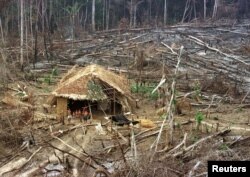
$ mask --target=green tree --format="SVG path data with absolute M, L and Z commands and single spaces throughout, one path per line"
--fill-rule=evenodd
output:
M 71 6 L 67 6 L 65 9 L 65 11 L 69 14 L 71 22 L 71 33 L 72 41 L 74 41 L 75 33 L 75 18 L 77 14 L 78 14 L 80 10 L 83 5 L 84 4 L 78 4 L 80 3 L 76 2 Z

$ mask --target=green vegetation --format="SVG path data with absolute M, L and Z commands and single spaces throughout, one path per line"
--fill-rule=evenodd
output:
M 152 95 L 152 92 L 156 86 L 155 84 L 153 85 L 148 86 L 142 85 L 132 84 L 131 88 L 131 92 L 134 93 L 138 93 L 151 100 L 156 100 L 160 97 L 159 96 L 158 92 L 154 92 Z
M 195 91 L 194 99 L 198 99 L 198 101 L 201 97 L 201 86 L 199 81 L 196 81 L 194 86 L 193 87 L 194 93 Z
M 50 75 L 46 75 L 44 78 L 44 83 L 48 84 L 49 86 L 51 84 L 52 78 L 51 79 Z
M 180 122 L 176 122 L 176 128 L 180 129 L 181 127 L 181 126 Z
M 22 97 L 26 95 L 25 92 L 20 91 L 20 93 L 19 91 L 16 95 L 20 97 Z
M 54 76 L 58 76 L 59 74 L 58 68 L 56 67 L 52 69 L 51 75 Z
M 238 108 L 237 107 L 235 112 L 238 113 L 243 112 L 243 108 L 241 107 Z
M 224 143 L 219 146 L 219 150 L 225 151 L 228 150 L 228 145 Z
M 161 120 L 162 118 L 162 120 L 166 118 L 167 114 L 168 113 L 165 113 L 161 115 L 160 118 Z
M 52 83 L 54 77 L 59 75 L 59 72 L 57 67 L 56 67 L 52 69 L 51 74 L 47 75 L 44 76 L 44 81 L 43 79 L 44 83 L 45 83 L 49 85 Z
M 204 120 L 204 116 L 202 112 L 198 111 L 200 112 L 197 112 L 195 116 L 196 124 L 196 129 L 199 130 L 200 125 L 203 120 Z
M 104 94 L 101 86 L 97 84 L 92 81 L 89 81 L 87 86 L 88 88 L 88 98 L 99 100 L 100 99 L 105 99 L 106 97 L 106 95 Z
M 71 6 L 68 6 L 64 8 L 65 11 L 72 16 L 77 14 L 83 5 L 83 4 L 76 2 Z

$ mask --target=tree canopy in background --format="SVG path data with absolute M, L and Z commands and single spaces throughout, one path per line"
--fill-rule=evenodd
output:
M 137 27 L 156 27 L 164 25 L 164 15 L 166 12 L 166 24 L 173 24 L 181 22 L 188 22 L 194 20 L 199 20 L 227 18 L 239 19 L 248 17 L 250 3 L 246 0 L 174 0 L 176 1 L 168 0 L 95 0 L 95 26 L 96 30 L 112 29 L 121 27 L 121 22 L 126 27 L 134 28 Z M 66 30 L 77 30 L 82 29 L 86 31 L 91 31 L 92 17 L 92 0 L 25 0 L 24 4 L 25 12 L 25 20 L 27 28 L 31 31 L 35 28 L 36 21 L 38 21 L 38 26 L 39 30 L 43 30 L 48 29 L 52 32 L 58 28 Z M 20 5 L 19 0 L 12 0 L 10 1 L 4 0 L 0 3 L 2 27 L 5 34 L 16 34 L 20 24 Z M 74 26 L 75 28 L 68 29 L 70 26 Z

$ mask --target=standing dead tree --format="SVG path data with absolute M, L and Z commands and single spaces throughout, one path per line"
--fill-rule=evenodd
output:
M 24 39 L 24 1 L 22 0 L 20 1 L 21 15 L 21 27 L 20 25 L 21 29 L 20 40 L 21 41 L 20 46 L 20 58 L 21 70 L 23 70 L 23 66 L 24 62 L 23 55 Z
M 183 15 L 182 20 L 181 22 L 183 23 L 187 18 L 189 22 L 190 21 L 192 17 L 192 13 L 194 13 L 194 18 L 196 18 L 196 6 L 195 4 L 196 2 L 192 0 L 187 0 L 186 3 Z
M 213 11 L 212 18 L 215 18 L 217 15 L 217 11 L 218 7 L 220 4 L 220 0 L 215 0 L 214 5 Z
M 161 127 L 158 135 L 155 142 L 151 145 L 151 150 L 154 146 L 154 152 L 152 155 L 151 159 L 153 159 L 154 156 L 157 151 L 159 142 L 161 138 L 162 133 L 165 125 L 165 123 L 168 119 L 169 127 L 169 134 L 167 134 L 167 143 L 166 148 L 168 148 L 168 144 L 172 144 L 173 140 L 173 134 L 174 124 L 173 109 L 173 105 L 175 98 L 175 91 L 176 81 L 178 70 L 181 60 L 183 49 L 185 47 L 181 46 L 179 55 L 178 56 L 178 60 L 176 66 L 176 68 L 174 74 L 173 81 L 171 86 L 171 90 L 172 94 L 168 105 L 166 105 L 167 107 L 167 111 L 166 116 L 161 125 Z
M 166 25 L 167 21 L 167 8 L 168 4 L 167 0 L 164 0 L 164 25 Z
M 91 15 L 92 19 L 92 31 L 94 32 L 96 30 L 95 25 L 96 25 L 95 22 L 95 0 L 92 0 L 92 17 Z
M 204 0 L 204 5 L 203 3 L 204 7 L 204 20 L 206 20 L 206 15 L 207 7 L 206 6 L 207 0 Z
M 144 0 L 130 0 L 129 4 L 130 20 L 130 28 L 133 28 L 131 27 L 135 28 L 136 26 L 137 19 L 136 17 L 137 13 L 137 9 L 140 4 L 144 2 Z

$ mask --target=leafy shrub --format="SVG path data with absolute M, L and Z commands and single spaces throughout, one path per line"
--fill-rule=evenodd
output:
M 196 129 L 198 130 L 201 123 L 204 119 L 204 117 L 203 113 L 199 112 L 197 112 L 195 116 L 196 124 Z
M 204 120 L 204 116 L 203 113 L 199 112 L 197 112 L 195 116 L 195 119 L 198 124 L 202 124 L 200 123 Z

